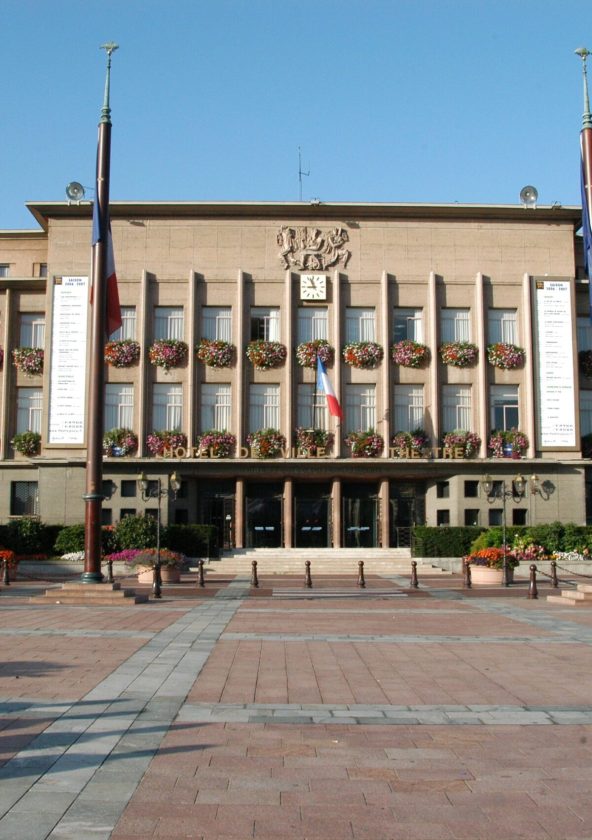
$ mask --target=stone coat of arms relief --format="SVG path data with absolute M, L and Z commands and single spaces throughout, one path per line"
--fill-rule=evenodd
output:
M 351 251 L 344 246 L 350 241 L 346 229 L 336 227 L 328 231 L 324 231 L 313 227 L 298 227 L 282 226 L 277 235 L 277 242 L 281 249 L 278 255 L 285 269 L 294 268 L 305 270 L 324 270 L 339 263 L 345 268 L 351 256 Z

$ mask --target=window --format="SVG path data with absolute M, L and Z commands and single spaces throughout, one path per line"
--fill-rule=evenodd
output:
M 20 433 L 28 431 L 39 433 L 41 432 L 42 402 L 42 389 L 34 387 L 21 387 L 17 389 L 17 407 L 16 432 Z
M 48 275 L 48 268 L 47 263 L 40 263 L 39 266 L 39 277 L 47 277 Z
M 393 328 L 393 336 L 394 342 L 398 342 L 407 339 L 419 342 L 423 342 L 423 314 L 421 309 L 402 308 L 398 307 L 394 309 Z
M 419 428 L 423 428 L 424 422 L 424 401 L 423 386 L 419 385 L 395 385 L 394 392 L 394 425 L 395 431 L 402 431 L 409 432 Z
M 0 264 L 0 278 L 8 277 L 10 272 L 10 268 L 9 264 Z
M 441 312 L 441 338 L 442 342 L 466 342 L 470 341 L 470 321 L 469 317 L 470 313 L 469 309 L 444 308 Z
M 479 509 L 465 509 L 464 514 L 464 522 L 465 526 L 479 526 L 479 516 L 480 512 Z
M 112 341 L 121 340 L 135 340 L 136 336 L 136 306 L 126 306 L 121 308 L 121 312 L 122 326 L 113 333 L 110 338 Z
M 134 386 L 130 383 L 107 383 L 105 386 L 105 429 L 124 428 L 133 429 L 134 392 Z
M 110 499 L 115 491 L 116 486 L 112 480 L 108 479 L 103 479 L 102 484 L 101 491 L 104 500 Z
M 38 481 L 16 481 L 11 483 L 11 502 L 10 513 L 14 516 L 35 516 L 39 514 Z
M 21 347 L 43 348 L 45 341 L 45 318 L 44 313 L 22 313 L 20 317 L 20 332 L 19 341 Z
M 231 388 L 230 384 L 203 384 L 201 390 L 201 427 L 202 431 L 213 429 L 221 431 L 230 429 L 231 423 Z
M 137 482 L 134 480 L 121 480 L 121 496 L 124 497 L 135 498 L 137 494 Z
M 211 340 L 217 340 L 230 342 L 232 335 L 232 318 L 231 307 L 224 307 L 204 306 L 202 309 L 202 337 Z
M 374 308 L 369 308 L 351 307 L 346 309 L 345 322 L 345 334 L 346 342 L 365 341 L 375 341 L 375 312 Z
M 183 416 L 183 389 L 181 384 L 155 384 L 153 392 L 153 428 L 156 430 L 179 430 L 182 428 Z
M 479 493 L 479 481 L 475 480 L 464 480 L 464 494 L 465 498 L 474 498 L 478 497 Z
M 462 430 L 471 430 L 471 391 L 470 387 L 455 385 L 444 385 L 442 389 L 442 415 L 443 428 L 446 433 L 457 429 Z
M 592 326 L 589 317 L 577 317 L 577 347 L 579 351 L 592 349 Z
M 518 396 L 518 386 L 505 385 L 501 386 L 490 386 L 491 425 L 492 429 L 503 430 L 517 429 L 519 425 Z
M 298 307 L 297 338 L 298 343 L 312 341 L 320 339 L 328 340 L 328 315 L 327 308 L 308 308 Z
M 308 428 L 327 429 L 327 407 L 325 394 L 316 390 L 315 384 L 299 384 L 297 391 L 297 425 L 301 427 Z
M 489 343 L 496 343 L 501 342 L 513 344 L 518 344 L 517 321 L 517 311 L 514 309 L 490 309 L 488 314 L 489 318 L 488 328 L 489 336 Z
M 249 416 L 249 431 L 254 432 L 260 429 L 269 428 L 279 429 L 280 423 L 280 386 L 276 384 L 272 385 L 256 384 L 251 384 L 250 389 Z
M 154 313 L 154 339 L 177 340 L 183 340 L 184 334 L 184 318 L 183 307 L 172 307 L 156 306 Z
M 522 508 L 512 508 L 512 524 L 515 525 L 522 525 L 522 526 L 527 524 L 527 510 Z
M 488 522 L 489 526 L 501 526 L 503 521 L 503 513 L 502 509 L 489 509 Z
M 188 511 L 187 509 L 176 509 L 174 512 L 174 524 L 188 524 L 189 520 Z
M 251 340 L 280 341 L 280 312 L 279 308 L 254 308 L 251 309 Z
M 450 511 L 447 509 L 444 510 L 437 510 L 436 514 L 437 516 L 437 526 L 450 526 Z
M 450 494 L 450 486 L 448 481 L 439 481 L 436 486 L 436 490 L 437 498 L 449 498 Z
M 592 391 L 581 390 L 580 393 L 580 427 L 581 435 L 592 434 Z
M 122 519 L 126 517 L 127 516 L 135 516 L 136 514 L 136 509 L 134 508 L 122 508 L 120 512 L 120 519 Z
M 360 430 L 365 431 L 375 427 L 376 421 L 376 404 L 375 387 L 373 384 L 369 385 L 355 385 L 351 384 L 346 386 L 345 399 L 345 404 L 346 426 L 347 430 Z
M 113 512 L 110 508 L 101 507 L 101 526 L 110 526 L 113 522 Z

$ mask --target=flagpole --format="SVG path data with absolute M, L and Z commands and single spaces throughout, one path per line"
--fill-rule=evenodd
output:
M 588 91 L 586 59 L 592 53 L 584 47 L 580 47 L 575 52 L 582 60 L 584 107 L 580 139 L 581 143 L 582 189 L 582 227 L 585 265 L 590 285 L 590 316 L 592 320 L 592 239 L 591 224 L 592 202 L 592 114 L 590 110 L 590 104 Z
M 91 275 L 92 299 L 88 406 L 86 427 L 87 437 L 86 490 L 84 497 L 85 505 L 85 549 L 84 570 L 81 578 L 83 583 L 100 583 L 104 579 L 101 570 L 101 515 L 103 498 L 102 487 L 102 442 L 104 422 L 104 353 L 106 306 L 106 274 L 108 241 L 106 234 L 109 222 L 109 192 L 111 135 L 110 84 L 111 54 L 119 47 L 114 43 L 108 43 L 101 46 L 107 52 L 107 64 L 104 100 L 98 130 L 95 203 L 93 221 L 98 223 L 98 237 L 93 236 Z

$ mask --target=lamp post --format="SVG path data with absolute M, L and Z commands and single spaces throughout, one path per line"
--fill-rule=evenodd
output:
M 526 479 L 520 473 L 513 479 L 509 488 L 507 487 L 505 479 L 496 481 L 492 479 L 491 475 L 487 474 L 483 478 L 481 483 L 489 504 L 493 503 L 497 499 L 501 499 L 502 503 L 502 532 L 503 554 L 503 571 L 502 584 L 509 587 L 509 579 L 507 561 L 506 526 L 507 525 L 506 514 L 506 502 L 509 498 L 517 503 L 524 498 L 526 489 Z
M 161 478 L 159 476 L 156 481 L 156 487 L 150 486 L 150 482 L 145 473 L 141 472 L 137 479 L 140 490 L 142 499 L 146 501 L 152 498 L 157 499 L 157 534 L 156 559 L 154 567 L 153 582 L 153 594 L 156 599 L 160 599 L 162 586 L 160 552 L 161 516 L 161 499 L 170 495 L 175 499 L 180 488 L 181 483 L 175 471 L 169 478 L 167 486 L 163 487 Z

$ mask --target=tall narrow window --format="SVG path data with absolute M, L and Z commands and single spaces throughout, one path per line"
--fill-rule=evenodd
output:
M 577 347 L 579 351 L 588 350 L 592 350 L 592 325 L 588 317 L 577 317 Z
M 592 391 L 581 390 L 580 393 L 580 427 L 581 435 L 585 435 L 592 434 Z
M 20 330 L 19 341 L 21 347 L 43 348 L 45 341 L 45 317 L 44 313 L 22 313 L 20 316 Z
M 4 264 L 0 263 L 0 278 L 4 278 L 9 276 L 10 272 L 10 265 L 8 264 Z
M 471 340 L 470 325 L 470 310 L 462 308 L 445 308 L 441 310 L 441 340 L 444 342 L 467 342 Z
M 394 392 L 394 427 L 396 431 L 402 431 L 409 432 L 424 426 L 424 399 L 423 386 L 419 385 L 396 385 Z
M 518 386 L 509 385 L 497 386 L 490 386 L 490 391 L 491 429 L 505 430 L 518 429 L 519 425 L 518 390 Z
M 456 430 L 471 430 L 471 391 L 470 387 L 454 385 L 444 385 L 442 389 L 442 420 L 444 432 L 448 432 Z
M 156 306 L 154 312 L 154 339 L 183 340 L 184 336 L 184 318 L 183 307 L 174 307 Z
M 297 425 L 306 428 L 327 429 L 327 407 L 325 394 L 316 390 L 316 386 L 312 383 L 298 384 L 297 397 Z
M 108 430 L 115 428 L 124 428 L 133 429 L 134 387 L 132 383 L 107 383 L 105 386 L 105 429 Z
M 496 343 L 500 342 L 514 344 L 518 344 L 517 321 L 517 311 L 514 309 L 490 309 L 488 315 L 488 327 L 489 343 Z
M 362 341 L 375 341 L 376 332 L 375 321 L 375 312 L 374 308 L 350 307 L 346 309 L 345 320 L 345 336 L 347 342 Z
M 17 433 L 22 433 L 28 431 L 39 433 L 41 432 L 42 402 L 42 389 L 31 387 L 19 387 L 17 390 L 17 408 L 16 429 Z
M 203 384 L 201 390 L 201 427 L 202 431 L 213 429 L 221 431 L 226 431 L 230 429 L 231 423 L 231 388 L 230 384 Z
M 181 384 L 159 384 L 154 384 L 153 397 L 153 426 L 154 430 L 181 430 L 183 419 L 183 389 Z
M 298 312 L 297 337 L 297 343 L 313 341 L 321 339 L 328 340 L 328 313 L 326 307 L 312 308 L 299 307 Z
M 202 310 L 202 337 L 211 340 L 231 342 L 232 330 L 231 307 L 226 307 L 204 306 Z
M 280 341 L 280 310 L 276 307 L 253 307 L 251 310 L 251 339 L 255 340 L 276 341 Z
M 411 340 L 419 342 L 423 342 L 423 314 L 421 309 L 416 309 L 396 307 L 394 310 L 393 325 L 393 339 L 395 343 L 404 340 Z
M 136 336 L 136 306 L 126 306 L 121 308 L 121 312 L 122 326 L 113 333 L 110 339 L 114 341 L 123 340 L 135 340 Z
M 280 423 L 280 386 L 276 384 L 271 385 L 259 384 L 251 384 L 250 389 L 249 414 L 249 431 L 254 432 L 264 428 L 272 428 L 279 429 Z
M 350 384 L 346 386 L 345 397 L 345 405 L 346 427 L 348 431 L 354 431 L 358 430 L 365 431 L 371 428 L 375 428 L 376 420 L 376 394 L 375 385 L 356 385 Z

